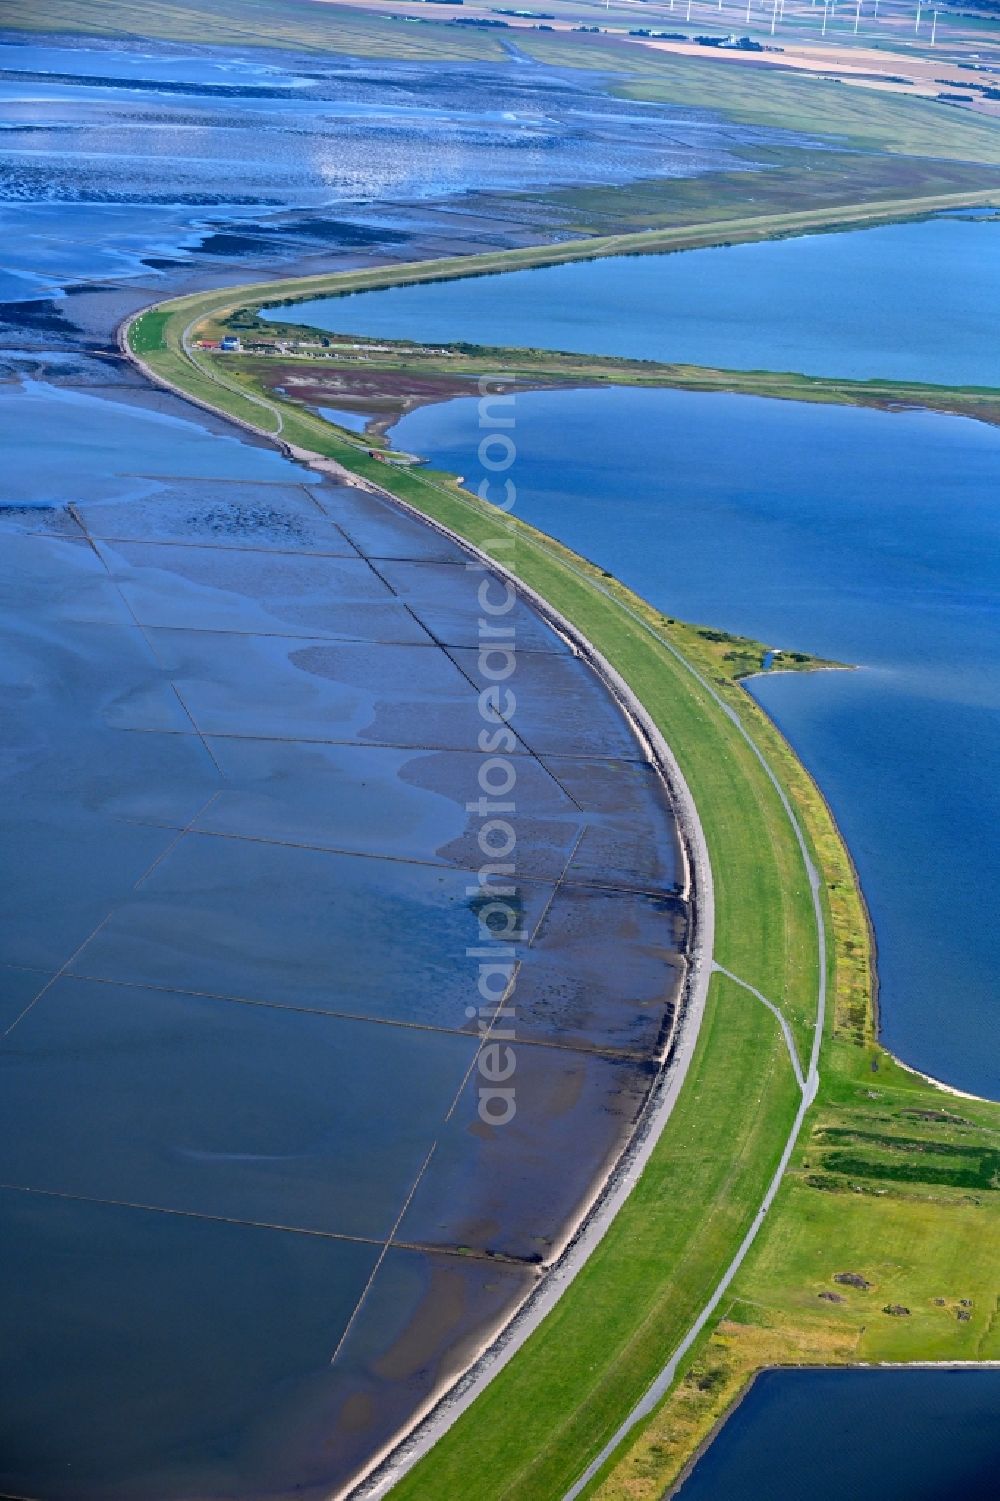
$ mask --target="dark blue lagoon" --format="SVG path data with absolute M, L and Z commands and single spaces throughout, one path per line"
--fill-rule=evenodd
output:
M 1000 1403 L 1000 1373 L 995 1370 L 770 1370 L 761 1374 L 676 1493 L 677 1501 L 795 1501 L 913 1501 L 986 1501 L 994 1495 L 1000 1451 L 996 1412 Z
M 997 996 L 1000 938 L 990 916 L 1000 863 L 993 832 L 1000 812 L 1000 520 L 995 503 L 1000 472 L 1000 433 L 982 423 L 934 414 L 881 412 L 662 390 L 534 392 L 516 398 L 518 513 L 616 574 L 666 612 L 862 667 L 859 672 L 757 679 L 753 692 L 789 735 L 829 797 L 860 870 L 878 938 L 883 1032 L 888 1045 L 922 1070 L 976 1092 L 997 1092 Z M 394 430 L 399 443 L 453 472 L 473 474 L 479 434 L 477 402 L 465 399 L 412 412 Z
M 675 1494 L 679 1501 L 870 1501 L 987 1501 L 995 1495 L 1000 1446 L 996 1418 L 1000 1397 L 1000 1372 L 992 1370 L 825 1370 L 770 1371 L 761 1375 Z
M 274 313 L 336 331 L 437 342 L 460 340 L 483 344 L 535 347 L 739 369 L 789 371 L 849 378 L 895 378 L 945 384 L 1000 385 L 997 332 L 1000 303 L 1000 218 L 947 216 L 928 221 L 673 254 L 614 258 L 324 299 Z

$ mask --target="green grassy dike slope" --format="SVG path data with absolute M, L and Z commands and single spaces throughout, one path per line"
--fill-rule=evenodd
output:
M 1000 1106 L 949 1097 L 895 1062 L 874 1040 L 871 948 L 865 912 L 849 857 L 819 791 L 780 734 L 736 680 L 754 658 L 754 645 L 664 618 L 593 564 L 463 491 L 449 475 L 387 467 L 362 443 L 296 406 L 245 391 L 208 358 L 186 350 L 183 335 L 200 321 L 255 298 L 315 295 L 318 286 L 285 283 L 182 299 L 140 316 L 126 338 L 148 370 L 204 403 L 300 450 L 336 461 L 492 554 L 572 621 L 624 677 L 667 739 L 694 796 L 708 845 L 716 886 L 716 960 L 780 1005 L 804 1057 L 810 1048 L 820 965 L 826 965 L 831 1001 L 820 1063 L 821 1084 L 786 1179 L 749 1258 L 660 1408 L 635 1432 L 586 1493 L 623 1501 L 659 1498 L 755 1370 L 769 1363 L 869 1360 L 977 1360 L 1000 1357 L 995 1277 L 990 1252 L 1000 1229 Z M 754 1217 L 787 1139 L 801 1098 L 775 1017 L 745 990 L 716 974 L 693 1062 L 679 1100 L 638 1185 L 584 1268 L 518 1354 L 391 1493 L 400 1501 L 559 1501 L 638 1400 L 702 1310 Z M 796 811 L 820 875 L 829 943 L 821 955 L 804 863 L 785 808 L 732 714 L 765 756 Z M 365 286 L 459 272 L 434 264 L 361 273 Z M 865 1290 L 832 1282 L 847 1270 L 869 1284 Z M 359 276 L 349 272 L 335 284 L 345 291 Z

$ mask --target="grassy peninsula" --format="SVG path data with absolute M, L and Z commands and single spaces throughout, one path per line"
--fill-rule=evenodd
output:
M 244 307 L 341 291 L 639 248 L 666 248 L 659 236 L 635 236 L 485 256 L 218 291 L 164 304 L 134 320 L 124 335 L 129 349 L 157 379 L 285 444 L 296 458 L 342 465 L 492 554 L 571 620 L 617 668 L 660 727 L 690 784 L 716 879 L 716 964 L 695 1057 L 679 1100 L 638 1185 L 586 1265 L 542 1325 L 462 1417 L 392 1491 L 402 1501 L 559 1501 L 619 1426 L 698 1318 L 751 1225 L 793 1130 L 803 1097 L 780 1021 L 746 986 L 767 997 L 785 1021 L 800 1061 L 818 1046 L 819 1084 L 775 1201 L 734 1283 L 685 1359 L 666 1399 L 628 1438 L 585 1492 L 606 1501 L 658 1499 L 757 1368 L 774 1363 L 1000 1359 L 994 1248 L 1000 1233 L 1000 1106 L 946 1094 L 894 1060 L 876 1041 L 871 937 L 852 863 L 821 794 L 781 735 L 738 682 L 759 663 L 760 645 L 671 619 L 646 604 L 598 566 L 463 490 L 453 477 L 423 468 L 390 468 L 363 442 L 302 407 L 251 386 L 253 378 L 193 345 L 199 332 Z M 791 809 L 819 878 L 820 928 Z M 781 224 L 731 226 L 729 237 L 791 231 L 787 215 Z M 826 974 L 830 998 L 818 1037 L 820 974 Z
M 231 334 L 240 337 L 245 352 L 225 357 L 226 380 L 232 385 L 263 396 L 278 394 L 303 404 L 347 408 L 369 418 L 369 431 L 378 437 L 407 410 L 475 392 L 478 378 L 502 369 L 521 391 L 573 387 L 633 386 L 744 394 L 800 402 L 872 407 L 888 410 L 921 409 L 966 416 L 994 424 L 1000 423 L 1000 389 L 969 386 L 945 386 L 904 380 L 855 380 L 784 372 L 739 370 L 535 349 L 457 344 L 442 348 L 384 339 L 359 346 L 353 336 L 328 336 L 306 325 L 265 320 L 250 306 L 199 326 L 199 332 L 214 341 Z

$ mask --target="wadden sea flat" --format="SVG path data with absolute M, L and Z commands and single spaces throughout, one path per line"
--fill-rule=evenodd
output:
M 769 139 L 769 134 L 705 120 L 699 112 L 643 107 L 610 98 L 583 77 L 565 81 L 546 72 L 472 63 L 416 66 L 401 61 L 301 56 L 251 47 L 239 55 L 213 48 L 199 55 L 101 46 L 53 47 L 0 43 L 0 299 L 43 298 L 66 281 L 138 276 L 187 264 L 199 247 L 214 275 L 233 262 L 289 259 L 297 255 L 412 241 L 429 228 L 419 206 L 486 190 L 497 194 L 563 183 L 622 181 L 747 166 L 731 149 Z M 457 202 L 439 246 L 480 228 L 464 225 Z
M 680 851 L 664 792 L 603 685 L 525 604 L 516 610 L 521 721 L 535 751 L 517 748 L 518 911 L 526 931 L 517 1009 L 519 1112 L 506 1131 L 484 1131 L 477 1113 L 477 954 L 483 944 L 476 821 L 466 806 L 478 796 L 477 579 L 453 544 L 359 491 L 317 481 L 269 448 L 191 420 L 189 409 L 154 395 L 155 409 L 38 379 L 0 387 L 0 418 L 10 432 L 0 516 L 5 643 L 0 688 L 20 709 L 5 726 L 3 842 L 16 869 L 0 922 L 0 1205 L 6 1293 L 0 1297 L 0 1492 L 73 1501 L 329 1495 L 366 1462 L 510 1315 L 617 1155 L 656 1073 L 654 1060 L 680 990 L 687 930 Z

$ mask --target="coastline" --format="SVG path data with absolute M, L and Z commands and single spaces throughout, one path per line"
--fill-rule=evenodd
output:
M 595 1182 L 591 1199 L 567 1230 L 559 1253 L 513 1313 L 484 1340 L 462 1372 L 429 1398 L 354 1480 L 333 1494 L 330 1501 L 380 1501 L 431 1449 L 519 1351 L 586 1264 L 635 1185 L 669 1119 L 688 1070 L 703 1015 L 712 968 L 710 939 L 707 954 L 695 948 L 670 1048 L 641 1113 L 611 1170 Z M 691 900 L 696 926 L 714 925 L 714 897 L 707 848 L 695 805 L 672 752 L 648 712 L 622 678 L 578 628 L 521 579 L 456 532 L 403 499 L 333 460 L 294 445 L 242 418 L 232 418 L 244 429 L 274 444 L 295 461 L 376 494 L 457 543 L 501 576 L 585 656 L 628 718 L 640 740 L 651 751 L 678 817 L 678 826 L 694 897 L 701 868 L 702 901 Z M 777 1191 L 818 1086 L 817 1062 L 822 1038 L 826 964 L 821 965 L 820 1008 L 808 1076 L 777 1172 L 746 1238 L 707 1305 L 657 1381 L 670 1386 L 677 1365 L 706 1325 L 751 1246 Z M 124 321 L 117 334 L 125 355 L 161 386 L 219 415 L 219 410 L 154 373 L 129 347 L 128 331 L 141 312 Z M 638 1410 L 625 1420 L 631 1426 L 640 1416 Z M 683 1066 L 670 1067 L 676 1055 Z M 580 1482 L 567 1495 L 578 1494 Z M 787 802 L 785 808 L 798 829 Z
M 671 253 L 700 248 L 724 248 L 728 246 L 927 219 L 944 212 L 981 207 L 1000 207 L 1000 187 L 822 208 L 718 220 L 698 225 L 580 237 L 524 247 L 413 261 L 386 262 L 370 267 L 234 284 L 165 300 L 195 309 L 199 303 L 213 303 L 215 314 L 226 315 L 257 298 L 271 307 L 284 307 L 319 298 L 346 296 L 363 291 L 500 274 L 508 271 L 623 256 Z M 162 305 L 157 302 L 131 316 L 131 322 Z
M 899 1066 L 907 1072 L 921 1079 L 936 1090 L 943 1092 L 951 1096 L 983 1104 L 994 1104 L 999 1103 L 988 1096 L 983 1096 L 964 1091 L 918 1069 L 901 1058 L 885 1049 Z
M 966 390 L 926 386 L 922 400 L 913 385 L 901 385 L 892 391 L 875 391 L 867 383 L 829 382 L 806 383 L 808 377 L 759 375 L 755 372 L 725 371 L 690 366 L 683 374 L 667 364 L 659 374 L 603 374 L 598 370 L 573 376 L 556 368 L 539 373 L 514 370 L 520 392 L 604 391 L 614 389 L 683 391 L 714 395 L 739 395 L 797 404 L 875 410 L 890 413 L 924 413 L 960 417 L 992 427 L 1000 426 L 1000 389 Z M 364 425 L 360 430 L 343 429 L 392 449 L 394 428 L 416 412 L 473 396 L 479 369 L 470 369 L 466 375 L 443 379 L 441 391 L 405 398 L 396 407 L 380 410 L 364 404 L 373 398 L 334 389 L 324 403 L 321 383 L 326 369 L 340 375 L 343 368 L 331 362 L 330 366 L 289 356 L 283 367 L 319 373 L 311 395 L 294 397 L 318 418 L 325 403 L 351 413 Z
M 291 460 L 377 495 L 450 540 L 506 582 L 586 660 L 622 712 L 664 786 L 676 823 L 685 866 L 685 890 L 692 921 L 681 1000 L 659 1068 L 640 1112 L 610 1169 L 594 1180 L 589 1197 L 563 1231 L 562 1242 L 523 1301 L 485 1337 L 462 1371 L 424 1403 L 408 1424 L 374 1455 L 362 1473 L 331 1495 L 331 1501 L 382 1496 L 424 1455 L 525 1343 L 583 1267 L 635 1185 L 669 1119 L 690 1065 L 704 1012 L 713 963 L 714 889 L 711 866 L 701 821 L 683 773 L 660 730 L 623 678 L 579 629 L 519 577 L 457 533 L 399 497 L 328 458 L 303 449 L 234 416 L 237 425 L 279 447 Z M 125 356 L 158 386 L 228 419 L 228 414 L 201 402 L 156 374 L 128 346 L 128 330 L 139 314 L 133 314 L 119 325 L 117 340 Z

